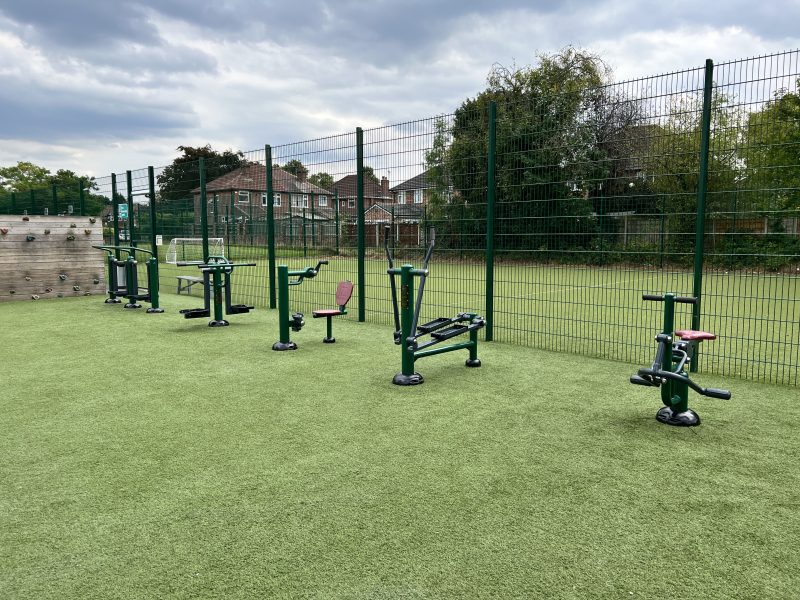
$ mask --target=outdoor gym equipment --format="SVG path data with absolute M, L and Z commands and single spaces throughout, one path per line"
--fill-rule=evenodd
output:
M 119 246 L 104 245 L 91 247 L 107 252 L 108 297 L 104 303 L 113 304 L 120 303 L 119 297 L 125 297 L 128 301 L 123 307 L 127 309 L 137 309 L 143 306 L 136 301 L 141 300 L 151 303 L 151 307 L 147 309 L 147 313 L 164 313 L 163 309 L 159 307 L 159 298 L 158 261 L 153 252 L 132 246 Z M 146 264 L 148 284 L 146 288 L 139 287 L 137 253 L 149 255 Z M 126 258 L 119 257 L 124 253 Z
M 313 318 L 326 318 L 326 336 L 323 340 L 323 343 L 335 343 L 335 339 L 332 334 L 332 317 L 347 314 L 346 306 L 352 296 L 353 286 L 353 282 L 345 280 L 339 283 L 335 295 L 335 301 L 338 306 L 338 309 L 324 309 L 313 311 L 312 314 Z
M 630 382 L 637 385 L 661 387 L 661 398 L 664 405 L 657 413 L 656 418 L 659 422 L 676 426 L 695 426 L 700 424 L 700 416 L 693 410 L 688 408 L 688 392 L 689 388 L 702 395 L 726 400 L 731 398 L 731 393 L 726 390 L 701 387 L 689 379 L 688 372 L 691 362 L 697 351 L 697 346 L 701 341 L 717 339 L 715 334 L 702 331 L 688 330 L 674 331 L 675 303 L 697 304 L 697 297 L 679 297 L 667 292 L 664 296 L 644 294 L 642 300 L 664 302 L 663 331 L 654 337 L 658 344 L 655 360 L 650 368 L 640 368 L 637 375 L 631 376 Z
M 256 266 L 256 263 L 232 263 L 223 256 L 209 256 L 205 262 L 176 262 L 177 266 L 197 266 L 203 274 L 204 302 L 204 308 L 188 309 L 179 310 L 187 319 L 200 318 L 208 318 L 211 314 L 211 300 L 213 294 L 214 318 L 207 323 L 211 327 L 221 327 L 229 325 L 228 321 L 223 318 L 223 289 L 224 291 L 224 301 L 225 315 L 249 313 L 255 307 L 242 304 L 232 304 L 231 293 L 231 275 L 235 267 L 243 267 Z
M 290 339 L 290 329 L 298 333 L 305 324 L 303 313 L 297 312 L 289 316 L 289 286 L 301 285 L 304 279 L 311 279 L 317 276 L 322 266 L 328 264 L 328 260 L 320 260 L 316 266 L 303 269 L 290 271 L 287 265 L 281 265 L 277 266 L 278 282 L 278 303 L 280 331 L 280 339 L 272 345 L 272 349 L 276 351 L 297 350 L 297 344 Z M 297 279 L 290 281 L 289 277 L 297 277 Z
M 394 337 L 395 344 L 401 345 L 402 371 L 394 376 L 393 383 L 399 385 L 417 385 L 424 382 L 422 375 L 414 370 L 415 361 L 423 357 L 464 349 L 468 350 L 469 356 L 465 363 L 467 367 L 480 367 L 481 363 L 477 356 L 478 338 L 477 331 L 485 326 L 485 320 L 475 313 L 465 312 L 460 313 L 451 318 L 441 317 L 420 325 L 418 323 L 422 305 L 425 283 L 429 274 L 428 265 L 435 243 L 435 229 L 430 229 L 430 244 L 424 258 L 422 269 L 415 269 L 411 264 L 404 264 L 399 269 L 394 267 L 394 261 L 388 244 L 389 226 L 384 230 L 384 244 L 389 266 L 387 271 L 389 275 L 395 328 Z M 469 332 L 469 340 L 437 348 L 430 348 L 440 342 Z M 420 277 L 419 290 L 415 305 L 414 292 L 414 277 Z M 400 307 L 398 307 L 396 276 L 400 275 Z M 419 340 L 426 335 L 430 335 L 430 339 L 423 341 Z

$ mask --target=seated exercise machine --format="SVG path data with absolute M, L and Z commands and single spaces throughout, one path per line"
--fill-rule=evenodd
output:
M 346 280 L 340 282 L 337 287 L 335 294 L 335 301 L 338 309 L 321 309 L 312 312 L 313 318 L 326 318 L 326 336 L 323 340 L 323 343 L 335 343 L 335 339 L 332 334 L 332 317 L 347 314 L 346 306 L 352 296 L 353 282 Z
M 136 309 L 141 308 L 140 300 L 151 303 L 151 307 L 147 309 L 146 313 L 164 313 L 163 309 L 159 307 L 159 287 L 158 262 L 153 252 L 132 246 L 109 246 L 104 245 L 92 247 L 107 252 L 108 297 L 104 303 L 115 304 L 122 302 L 118 297 L 125 297 L 128 301 L 123 307 L 127 309 Z M 144 288 L 139 287 L 137 253 L 149 255 L 146 264 L 148 287 Z M 121 253 L 127 254 L 127 258 L 120 258 Z
M 481 367 L 481 362 L 477 357 L 478 337 L 478 330 L 485 326 L 485 320 L 476 313 L 462 312 L 450 318 L 441 317 L 423 324 L 418 324 L 422 306 L 425 283 L 429 274 L 428 265 L 435 243 L 435 229 L 430 229 L 430 244 L 424 258 L 422 269 L 415 269 L 411 264 L 405 264 L 396 269 L 388 242 L 390 227 L 386 226 L 384 233 L 384 244 L 389 266 L 387 272 L 389 276 L 395 328 L 394 340 L 401 348 L 402 370 L 394 376 L 392 383 L 405 386 L 422 384 L 424 380 L 421 374 L 414 371 L 415 361 L 423 357 L 464 349 L 470 353 L 465 363 L 467 367 Z M 469 340 L 436 348 L 431 347 L 444 341 L 469 332 Z M 420 277 L 419 290 L 415 304 L 414 293 L 414 277 Z M 400 303 L 398 306 L 396 276 L 400 276 Z M 422 340 L 427 334 L 431 338 Z
M 691 330 L 674 330 L 675 310 L 675 303 L 697 304 L 697 297 L 679 297 L 667 292 L 664 296 L 644 294 L 642 300 L 664 302 L 663 331 L 654 337 L 658 344 L 655 360 L 650 368 L 640 368 L 636 375 L 631 376 L 630 382 L 634 384 L 661 388 L 661 398 L 664 405 L 657 413 L 656 418 L 659 422 L 676 426 L 695 426 L 700 424 L 700 417 L 696 412 L 688 408 L 688 392 L 690 388 L 701 395 L 726 400 L 731 398 L 731 393 L 726 390 L 701 387 L 689 379 L 688 370 L 700 342 L 704 340 L 715 340 L 717 335 L 708 332 Z
M 328 260 L 320 260 L 316 266 L 303 269 L 290 271 L 287 265 L 281 265 L 277 266 L 278 284 L 278 302 L 280 334 L 280 339 L 272 345 L 272 349 L 276 351 L 297 350 L 297 344 L 290 339 L 290 329 L 298 333 L 305 324 L 303 313 L 298 312 L 294 313 L 289 318 L 289 286 L 301 285 L 305 279 L 311 279 L 317 276 L 322 266 L 328 264 Z M 290 280 L 289 277 L 297 277 L 297 280 Z
M 220 327 L 229 325 L 228 321 L 223 318 L 223 289 L 224 291 L 224 305 L 225 315 L 249 313 L 255 307 L 242 304 L 232 304 L 231 291 L 231 275 L 235 267 L 243 267 L 256 266 L 256 263 L 232 263 L 223 256 L 211 256 L 204 262 L 178 261 L 176 266 L 196 266 L 202 271 L 204 294 L 204 307 L 200 308 L 179 310 L 187 319 L 200 318 L 208 318 L 211 314 L 212 295 L 213 303 L 214 318 L 207 323 L 211 327 Z

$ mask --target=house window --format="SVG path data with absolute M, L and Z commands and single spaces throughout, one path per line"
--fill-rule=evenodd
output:
M 291 196 L 291 203 L 292 207 L 299 208 L 308 208 L 308 195 L 304 194 L 304 195 L 295 194 Z
M 319 196 L 318 197 L 318 206 L 321 207 L 327 207 L 328 205 L 327 195 L 321 195 Z
M 248 191 L 239 191 L 238 194 L 238 203 L 243 204 L 249 204 L 250 202 L 250 192 Z
M 355 208 L 355 199 L 351 198 L 352 199 L 348 199 L 348 208 Z
M 406 202 L 405 191 L 399 191 L 398 194 L 397 200 L 398 204 L 405 204 Z
M 262 207 L 266 207 L 267 205 L 267 195 L 266 193 L 262 193 L 261 196 L 261 205 Z
M 281 206 L 281 202 L 282 198 L 280 193 L 275 193 L 273 197 L 273 205 L 278 207 Z
M 423 190 L 421 189 L 415 189 L 414 192 L 414 202 L 415 204 L 419 204 L 423 203 Z

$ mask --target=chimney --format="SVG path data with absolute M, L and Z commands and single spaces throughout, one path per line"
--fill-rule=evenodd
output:
M 303 168 L 299 168 L 301 169 L 298 169 L 297 177 L 298 181 L 303 182 L 305 182 L 307 178 L 308 173 L 307 169 Z
M 383 176 L 381 180 L 381 189 L 383 198 L 388 198 L 389 196 L 389 181 L 387 177 Z

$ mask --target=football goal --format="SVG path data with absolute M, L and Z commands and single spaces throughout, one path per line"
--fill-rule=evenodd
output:
M 170 242 L 167 251 L 165 261 L 168 264 L 176 264 L 179 262 L 203 261 L 205 257 L 203 255 L 203 242 L 202 238 L 173 238 Z M 209 238 L 208 241 L 209 254 L 215 256 L 224 256 L 224 243 L 223 238 Z

